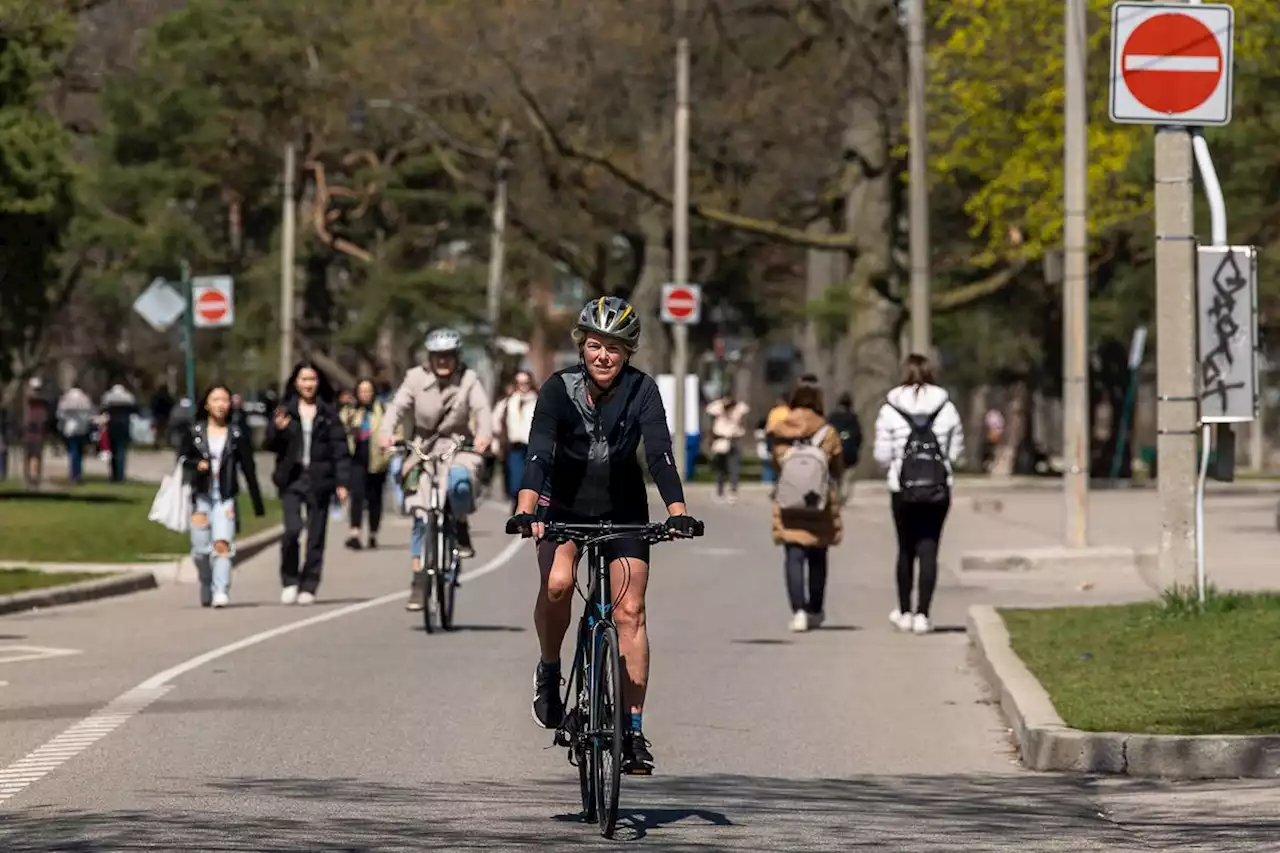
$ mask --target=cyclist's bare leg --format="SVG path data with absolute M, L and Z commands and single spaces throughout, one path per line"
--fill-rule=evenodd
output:
M 572 615 L 573 569 L 577 548 L 573 543 L 562 544 L 555 548 L 552 557 L 550 543 L 540 543 L 538 547 L 538 559 L 540 571 L 540 586 L 534 612 L 534 619 L 543 663 L 552 664 L 559 662 L 564 638 L 569 627 Z
M 645 605 L 649 568 L 647 562 L 632 558 L 622 558 L 610 562 L 611 587 L 615 601 L 614 619 L 619 635 L 619 649 L 625 669 L 624 678 L 624 693 L 633 714 L 641 714 L 645 701 L 649 671 L 649 646 L 647 634 Z

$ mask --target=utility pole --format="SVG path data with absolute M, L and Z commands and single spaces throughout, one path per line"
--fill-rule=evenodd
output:
M 505 118 L 500 125 L 498 151 L 498 157 L 494 167 L 495 185 L 495 196 L 493 201 L 490 258 L 488 273 L 486 315 L 489 331 L 487 341 L 488 364 L 484 384 L 491 401 L 495 401 L 498 381 L 498 361 L 499 351 L 496 344 L 504 270 L 506 209 L 508 196 L 507 177 L 510 167 L 508 153 L 510 138 L 510 122 Z
M 1196 334 L 1195 278 L 1197 271 L 1196 241 L 1193 218 L 1193 154 L 1191 133 L 1187 127 L 1160 126 L 1155 135 L 1155 184 L 1157 367 L 1157 474 L 1161 529 L 1158 557 L 1162 586 L 1194 584 L 1196 576 L 1196 541 L 1194 511 L 1197 475 L 1198 399 L 1196 393 L 1195 342 Z
M 189 262 L 184 257 L 180 263 L 180 280 L 183 297 L 187 305 L 183 317 L 183 332 L 185 355 L 185 370 L 186 394 L 191 406 L 190 414 L 194 420 L 194 413 L 197 411 L 195 361 L 193 286 Z
M 908 0 L 907 23 L 909 75 L 909 236 L 911 346 L 919 354 L 930 356 L 932 351 L 931 332 L 928 159 L 925 112 L 926 69 L 924 0 Z
M 677 38 L 676 77 L 676 92 L 673 223 L 673 284 L 687 285 L 689 272 L 688 249 L 688 157 L 689 135 L 689 46 L 687 34 L 688 0 L 675 0 L 675 23 Z M 676 323 L 672 331 L 674 340 L 675 420 L 675 447 L 676 465 L 682 479 L 686 476 L 687 468 L 686 400 L 685 395 L 687 360 L 688 328 L 685 323 Z
M 285 146 L 283 171 L 281 288 L 280 349 L 279 381 L 282 398 L 288 392 L 284 386 L 292 372 L 295 312 L 294 301 L 295 243 L 296 216 L 295 205 L 295 146 L 291 143 Z
M 1071 548 L 1087 548 L 1090 463 L 1088 364 L 1088 338 L 1087 125 L 1085 78 L 1087 41 L 1086 0 L 1065 0 L 1064 208 L 1063 334 L 1064 338 L 1064 522 L 1065 544 Z

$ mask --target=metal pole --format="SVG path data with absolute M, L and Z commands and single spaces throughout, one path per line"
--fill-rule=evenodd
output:
M 507 155 L 511 123 L 505 119 L 501 123 L 499 135 L 498 159 L 495 165 L 496 188 L 492 213 L 491 246 L 487 290 L 488 354 L 489 362 L 484 381 L 484 386 L 492 401 L 496 395 L 498 376 L 498 349 L 496 345 L 504 273 L 505 231 L 507 200 L 507 176 L 510 164 Z
M 196 377 L 195 373 L 193 288 L 189 262 L 184 258 L 180 262 L 182 294 L 186 304 L 183 321 L 185 359 L 185 369 L 186 393 L 194 414 L 197 407 L 196 400 Z
M 675 120 L 674 193 L 673 216 L 673 283 L 683 285 L 688 283 L 688 167 L 689 123 L 689 45 L 686 32 L 687 16 L 687 0 L 676 0 L 677 55 L 676 62 L 677 103 Z M 675 323 L 673 330 L 674 345 L 675 413 L 675 455 L 677 468 L 682 478 L 686 476 L 687 468 L 686 400 L 685 395 L 688 329 L 685 323 Z
M 1083 548 L 1088 546 L 1088 523 L 1090 460 L 1087 317 L 1088 308 L 1087 165 L 1088 161 L 1085 77 L 1087 40 L 1086 35 L 1087 20 L 1085 0 L 1067 0 L 1065 9 L 1064 200 L 1064 275 L 1063 279 L 1064 391 L 1064 535 L 1066 547 Z
M 915 352 L 928 356 L 932 349 L 931 334 L 928 159 L 925 108 L 926 66 L 924 0 L 908 0 L 907 19 L 909 75 L 909 228 L 911 346 Z
M 281 396 L 288 391 L 284 387 L 292 370 L 295 312 L 294 299 L 295 247 L 296 214 L 295 209 L 295 146 L 291 143 L 285 147 L 283 169 L 281 286 L 280 351 L 279 380 Z
M 1194 195 L 1191 133 L 1184 127 L 1158 127 L 1155 142 L 1155 226 L 1156 234 L 1158 493 L 1160 512 L 1159 568 L 1162 583 L 1189 587 L 1196 578 L 1196 536 L 1194 512 L 1197 481 L 1198 400 L 1196 390 L 1195 344 L 1196 336 L 1195 278 L 1197 269 L 1193 213 Z

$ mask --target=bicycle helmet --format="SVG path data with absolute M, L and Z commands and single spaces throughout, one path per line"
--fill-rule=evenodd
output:
M 641 331 L 640 319 L 633 306 L 623 298 L 613 296 L 599 298 L 588 302 L 581 311 L 575 327 L 583 333 L 593 333 L 625 343 L 633 347 L 638 345 Z
M 425 342 L 428 353 L 437 353 L 454 352 L 460 349 L 462 341 L 460 333 L 453 329 L 445 327 L 433 330 L 428 334 Z

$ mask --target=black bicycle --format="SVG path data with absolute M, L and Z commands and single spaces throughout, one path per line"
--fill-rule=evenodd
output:
M 400 451 L 410 451 L 421 463 L 418 491 L 427 490 L 427 508 L 414 508 L 413 515 L 423 522 L 423 553 L 412 555 L 418 557 L 425 575 L 426 593 L 423 609 L 424 630 L 428 633 L 434 633 L 436 618 L 444 631 L 452 631 L 454 627 L 454 612 L 461 562 L 457 545 L 456 522 L 447 500 L 440 500 L 440 483 L 446 475 L 441 470 L 458 451 L 469 449 L 464 436 L 456 436 L 443 451 L 426 454 L 416 442 L 398 442 L 392 447 Z
M 575 562 L 575 586 L 586 604 L 579 623 L 575 654 L 564 699 L 565 715 L 555 734 L 554 745 L 567 747 L 569 762 L 578 768 L 584 821 L 597 820 L 603 837 L 612 839 L 617 820 L 622 769 L 623 719 L 624 703 L 618 633 L 612 617 L 614 605 L 608 562 L 599 546 L 609 540 L 635 537 L 652 544 L 686 538 L 659 523 L 625 525 L 608 522 L 577 524 L 546 522 L 544 538 L 559 544 L 574 542 L 578 547 L 577 563 L 588 554 L 592 575 L 585 595 L 577 586 Z M 702 536 L 705 528 L 699 521 L 692 536 Z

